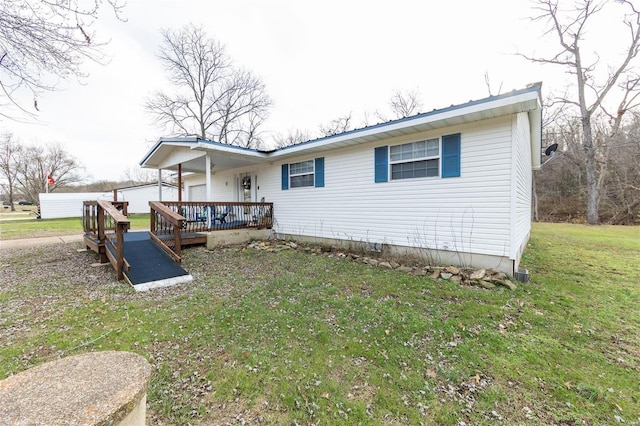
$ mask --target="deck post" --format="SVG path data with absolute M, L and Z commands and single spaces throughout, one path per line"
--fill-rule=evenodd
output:
M 100 254 L 99 252 L 100 258 L 100 263 L 105 263 L 108 261 L 106 253 L 105 244 L 105 216 L 104 209 L 98 204 L 96 204 L 97 214 L 98 238 L 99 244 L 100 250 L 99 248 Z
M 182 163 L 178 164 L 178 201 L 181 202 L 182 200 Z
M 116 267 L 117 279 L 121 281 L 124 277 L 123 269 L 124 271 L 124 237 L 123 226 L 117 223 L 116 228 L 116 237 L 117 241 L 116 248 L 116 263 L 117 261 Z
M 155 210 L 151 204 L 151 202 L 149 202 L 150 206 L 150 230 L 151 232 L 155 232 L 156 228 L 156 217 Z

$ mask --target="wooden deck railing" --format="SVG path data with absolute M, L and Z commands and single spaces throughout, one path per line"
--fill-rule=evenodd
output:
M 247 202 L 191 202 L 163 201 L 165 206 L 184 217 L 185 221 L 182 233 L 203 232 L 222 230 L 252 228 L 273 228 L 273 203 Z
M 181 259 L 181 246 L 189 244 L 201 244 L 206 242 L 206 233 L 214 231 L 251 228 L 273 228 L 273 203 L 216 202 L 190 202 L 164 201 L 162 202 L 150 202 L 151 214 L 151 234 L 153 239 L 179 263 Z
M 83 217 L 84 239 L 86 246 L 99 254 L 101 263 L 111 262 L 116 272 L 118 280 L 124 279 L 124 270 L 129 267 L 124 257 L 124 234 L 129 230 L 130 222 L 126 215 L 128 202 L 113 202 L 102 200 L 96 201 L 85 201 L 83 204 Z
M 100 227 L 99 225 L 101 222 L 103 226 L 102 231 L 115 230 L 114 223 L 106 223 L 104 221 L 99 221 L 99 214 L 98 201 L 92 199 L 92 201 L 83 201 L 83 229 L 85 234 L 89 234 L 98 238 L 100 231 Z M 120 202 L 110 202 L 122 215 L 127 216 L 128 202 L 122 201 Z
M 150 208 L 150 230 L 151 237 L 164 250 L 178 262 L 181 262 L 182 233 L 182 229 L 186 219 L 181 215 L 167 206 L 162 202 L 149 202 Z

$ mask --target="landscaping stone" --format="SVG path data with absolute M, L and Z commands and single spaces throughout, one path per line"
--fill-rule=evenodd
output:
M 488 289 L 492 289 L 496 287 L 495 286 L 493 283 L 487 281 L 481 280 L 479 280 L 478 279 L 477 284 L 484 288 Z
M 471 274 L 469 278 L 472 280 L 481 280 L 485 277 L 486 273 L 486 270 L 484 269 L 478 269 L 471 273 Z
M 377 265 L 382 269 L 389 269 L 387 270 L 393 269 L 393 268 L 389 262 L 381 262 Z
M 494 282 L 498 284 L 508 288 L 511 290 L 515 290 L 517 287 L 516 285 L 509 280 L 508 279 L 504 279 L 502 280 L 495 280 Z
M 445 267 L 445 271 L 453 275 L 457 275 L 460 273 L 460 269 L 452 265 Z
M 441 278 L 447 280 L 448 280 L 454 275 L 451 273 L 445 272 L 441 272 L 440 275 Z

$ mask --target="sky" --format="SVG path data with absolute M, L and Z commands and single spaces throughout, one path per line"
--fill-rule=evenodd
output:
M 124 180 L 126 171 L 135 168 L 154 143 L 167 133 L 155 125 L 143 106 L 148 96 L 168 85 L 158 55 L 162 29 L 177 29 L 187 24 L 200 25 L 223 44 L 236 65 L 250 70 L 263 80 L 274 105 L 262 130 L 267 141 L 275 134 L 304 128 L 316 133 L 320 124 L 351 113 L 357 127 L 377 110 L 384 110 L 395 90 L 418 90 L 424 103 L 423 112 L 486 97 L 490 93 L 484 78 L 487 73 L 493 94 L 523 88 L 532 82 L 543 81 L 543 94 L 566 85 L 566 74 L 559 68 L 531 63 L 515 53 L 536 54 L 555 48 L 552 40 L 544 41 L 541 26 L 528 19 L 533 13 L 530 0 L 460 0 L 453 2 L 421 0 L 378 1 L 342 0 L 305 1 L 301 0 L 129 0 L 123 14 L 126 22 L 119 21 L 105 8 L 92 28 L 100 39 L 110 41 L 105 50 L 110 59 L 107 65 L 88 63 L 82 68 L 90 75 L 81 81 L 62 82 L 58 91 L 40 94 L 38 98 L 38 123 L 0 122 L 0 129 L 8 130 L 24 144 L 59 143 L 84 166 L 85 181 Z M 34 100 L 27 98 L 23 103 L 30 106 Z

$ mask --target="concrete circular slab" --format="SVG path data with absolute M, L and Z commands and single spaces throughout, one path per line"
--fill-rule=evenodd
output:
M 146 392 L 151 372 L 151 365 L 142 357 L 134 353 L 115 351 L 105 351 L 77 355 L 46 363 L 9 377 L 0 382 L 0 418 L 4 424 L 19 425 L 100 425 L 127 424 L 144 424 Z M 142 415 L 142 423 L 132 421 L 132 411 L 137 419 Z

